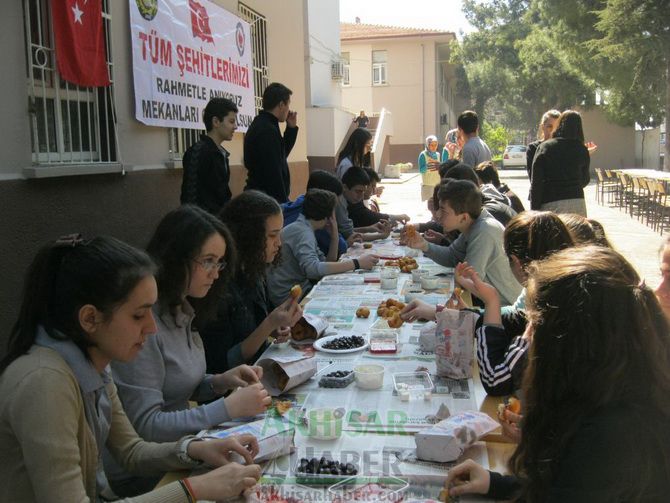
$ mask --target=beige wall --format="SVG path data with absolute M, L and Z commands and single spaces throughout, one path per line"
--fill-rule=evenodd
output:
M 584 131 L 586 141 L 594 141 L 598 146 L 598 150 L 591 156 L 591 168 L 615 169 L 635 167 L 635 131 L 633 127 L 622 127 L 608 122 L 605 115 L 597 108 L 585 111 L 581 111 Z
M 128 2 L 110 1 L 112 18 L 112 50 L 114 66 L 114 95 L 117 112 L 117 130 L 119 142 L 119 160 L 127 167 L 136 170 L 165 168 L 169 160 L 169 144 L 167 128 L 147 126 L 135 120 L 132 66 L 129 23 Z M 31 165 L 29 117 L 27 107 L 27 89 L 25 75 L 24 21 L 21 1 L 1 3 L 2 45 L 6 70 L 0 77 L 0 103 L 6 118 L 0 127 L 0 178 L 21 178 L 21 169 Z M 304 29 L 304 0 L 287 0 L 280 2 L 268 0 L 246 0 L 244 3 L 267 18 L 269 80 L 283 83 L 293 90 L 292 108 L 298 112 L 299 124 L 302 129 L 288 160 L 295 166 L 306 161 L 305 87 Z M 237 133 L 225 147 L 231 152 L 231 166 L 242 165 L 243 134 Z M 232 13 L 237 13 L 238 2 L 234 0 L 212 0 Z
M 437 45 L 446 43 L 451 37 L 410 37 L 394 39 L 352 41 L 342 40 L 341 51 L 350 53 L 350 74 L 351 86 L 343 87 L 342 94 L 343 107 L 354 111 L 363 109 L 377 113 L 383 108 L 390 110 L 394 117 L 394 134 L 391 140 L 391 145 L 422 145 L 428 134 L 440 134 L 439 113 L 447 113 L 451 119 L 454 115 L 448 102 L 439 103 L 439 81 L 436 69 L 439 59 L 443 57 L 437 52 Z M 387 50 L 387 85 L 371 86 L 371 56 L 373 50 Z

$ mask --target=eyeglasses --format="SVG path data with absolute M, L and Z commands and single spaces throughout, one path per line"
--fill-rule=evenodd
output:
M 205 272 L 210 273 L 215 270 L 221 272 L 227 266 L 227 262 L 223 259 L 219 261 L 215 261 L 211 259 L 207 259 L 201 260 L 197 259 L 193 259 L 193 261 L 202 267 Z

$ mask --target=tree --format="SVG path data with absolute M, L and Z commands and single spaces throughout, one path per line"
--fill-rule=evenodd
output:
M 610 118 L 623 125 L 658 126 L 664 118 L 670 117 L 670 0 L 570 0 L 548 1 L 538 3 L 540 15 L 548 25 L 556 28 L 554 38 L 570 60 L 572 64 L 588 75 L 606 92 L 607 98 L 604 108 Z M 670 143 L 666 141 L 664 170 L 670 171 Z

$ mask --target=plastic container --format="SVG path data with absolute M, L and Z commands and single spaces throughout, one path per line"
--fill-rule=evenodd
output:
M 382 267 L 380 274 L 380 285 L 381 289 L 386 290 L 397 289 L 398 279 L 400 273 L 399 268 L 395 267 Z
M 427 275 L 428 271 L 427 270 L 422 268 L 420 268 L 412 270 L 411 274 L 413 283 L 420 283 L 421 279 L 421 277 Z
M 345 414 L 342 409 L 324 408 L 310 409 L 305 416 L 307 424 L 307 434 L 310 438 L 318 440 L 332 440 L 337 439 L 341 436 L 343 420 Z
M 371 501 L 400 502 L 403 498 L 403 494 L 409 486 L 408 481 L 392 476 L 378 476 L 374 477 L 356 476 L 344 480 L 335 484 L 328 488 L 328 492 L 334 503 L 373 502 Z
M 358 467 L 355 463 L 349 462 L 345 459 L 347 456 L 340 453 L 313 453 L 309 461 L 314 460 L 319 461 L 324 458 L 330 461 L 339 461 L 342 466 L 347 466 L 347 473 L 309 473 L 305 468 L 309 465 L 304 465 L 303 458 L 297 458 L 293 468 L 293 473 L 298 484 L 309 486 L 331 486 L 336 483 L 356 476 L 358 472 Z M 337 456 L 342 456 L 339 460 Z
M 359 388 L 367 390 L 374 390 L 382 388 L 383 384 L 385 368 L 384 366 L 376 364 L 367 364 L 363 365 L 359 365 L 354 368 L 356 383 Z
M 432 380 L 428 372 L 420 371 L 415 372 L 401 372 L 393 374 L 394 394 L 398 395 L 402 401 L 408 401 L 417 398 L 429 400 L 432 398 L 432 394 L 434 387 Z
M 435 276 L 422 276 L 420 280 L 422 288 L 426 290 L 433 290 L 438 288 L 439 282 L 439 278 Z
M 354 372 L 350 369 L 349 372 L 346 376 L 342 377 L 329 376 L 328 374 L 321 377 L 319 381 L 319 387 L 328 388 L 345 388 L 353 382 L 355 378 Z
M 371 330 L 369 345 L 369 351 L 372 353 L 396 353 L 398 345 L 398 333 L 397 329 L 390 329 L 381 329 Z

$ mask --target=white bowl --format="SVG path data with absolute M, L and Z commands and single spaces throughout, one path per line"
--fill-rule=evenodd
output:
M 439 283 L 439 278 L 434 276 L 422 276 L 421 279 L 421 285 L 423 289 L 428 290 L 433 290 L 437 288 Z
M 385 370 L 384 366 L 376 364 L 366 364 L 364 365 L 359 365 L 354 368 L 356 383 L 359 388 L 369 390 L 374 390 L 382 388 L 384 379 L 384 374 Z

